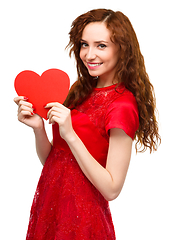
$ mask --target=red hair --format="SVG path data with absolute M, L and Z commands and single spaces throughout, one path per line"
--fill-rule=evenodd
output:
M 120 49 L 118 53 L 119 54 L 116 69 L 115 79 L 118 80 L 118 83 L 123 82 L 126 88 L 131 91 L 134 95 L 138 104 L 139 114 L 139 127 L 134 138 L 137 140 L 136 145 L 136 151 L 138 148 L 138 144 L 144 148 L 140 151 L 145 151 L 148 147 L 150 151 L 157 150 L 158 144 L 161 140 L 158 130 L 158 125 L 155 114 L 156 104 L 153 85 L 150 82 L 145 66 L 144 61 L 135 32 L 128 18 L 123 13 L 105 9 L 97 9 L 88 12 L 80 16 L 74 20 L 70 33 L 70 41 L 67 47 L 70 47 L 70 55 L 74 54 L 76 60 L 77 66 L 78 80 L 73 85 L 64 104 L 68 107 L 74 108 L 84 101 L 92 91 L 92 89 L 96 86 L 97 82 L 94 78 L 90 76 L 87 69 L 80 58 L 80 49 L 81 45 L 80 42 L 85 26 L 93 22 L 104 22 L 111 33 L 111 41 L 118 45 Z

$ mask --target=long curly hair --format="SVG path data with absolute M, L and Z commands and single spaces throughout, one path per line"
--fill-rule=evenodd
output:
M 133 93 L 137 101 L 139 113 L 139 127 L 135 134 L 136 146 L 136 151 L 142 152 L 149 148 L 151 152 L 156 151 L 161 139 L 158 130 L 158 124 L 156 120 L 156 103 L 154 89 L 149 79 L 145 66 L 144 61 L 135 32 L 129 20 L 123 13 L 105 9 L 95 9 L 79 16 L 73 21 L 70 33 L 70 41 L 66 48 L 70 48 L 70 58 L 73 53 L 76 60 L 78 78 L 71 88 L 64 105 L 71 108 L 74 108 L 83 102 L 93 90 L 97 83 L 97 80 L 91 76 L 80 58 L 80 52 L 81 44 L 80 42 L 84 28 L 90 23 L 95 22 L 104 22 L 111 33 L 111 41 L 119 46 L 118 59 L 116 67 L 115 79 L 118 80 L 118 83 L 123 82 L 126 88 Z

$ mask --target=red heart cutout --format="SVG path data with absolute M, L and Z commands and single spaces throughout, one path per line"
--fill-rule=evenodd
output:
M 15 89 L 18 95 L 27 97 L 29 102 L 33 104 L 36 113 L 42 117 L 46 119 L 47 119 L 47 115 L 48 109 L 43 108 L 47 103 L 54 102 L 58 102 L 62 104 L 66 98 L 69 90 L 70 85 L 70 81 L 69 77 L 64 71 L 57 69 L 50 69 L 43 72 L 41 76 L 34 72 L 28 70 L 20 72 L 16 77 L 14 83 Z

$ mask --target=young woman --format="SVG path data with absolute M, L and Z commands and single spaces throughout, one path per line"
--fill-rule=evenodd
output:
M 40 161 L 44 165 L 33 202 L 27 236 L 27 240 L 38 240 L 80 240 L 110 240 L 115 239 L 115 234 L 108 203 L 119 195 L 123 186 L 129 165 L 133 140 L 136 139 L 136 150 L 138 142 L 143 147 L 143 151 L 148 148 L 152 151 L 157 149 L 157 144 L 160 139 L 155 114 L 155 101 L 153 89 L 146 72 L 144 62 L 134 30 L 128 18 L 120 12 L 103 9 L 96 9 L 79 16 L 73 23 L 70 33 L 70 56 L 73 52 L 77 63 L 78 79 L 72 87 L 64 104 L 52 103 L 47 104 L 49 123 L 53 123 L 53 140 L 50 144 L 46 134 L 42 118 L 34 113 L 32 104 L 23 96 L 17 97 L 13 100 L 18 104 L 18 120 L 33 128 L 36 140 L 36 148 Z

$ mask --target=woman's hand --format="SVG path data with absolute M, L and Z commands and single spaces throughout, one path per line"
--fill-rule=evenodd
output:
M 18 120 L 23 123 L 30 127 L 32 127 L 34 129 L 39 129 L 43 128 L 44 124 L 43 120 L 39 115 L 35 114 L 34 113 L 34 108 L 32 104 L 28 102 L 26 98 L 22 96 L 17 96 L 19 97 L 14 98 L 14 102 L 18 105 Z
M 74 138 L 75 133 L 72 126 L 71 115 L 71 110 L 59 103 L 55 102 L 56 103 L 49 103 L 44 107 L 47 108 L 52 108 L 48 111 L 48 115 L 47 116 L 49 120 L 49 124 L 50 123 L 54 124 L 55 122 L 59 124 L 60 137 L 61 136 L 65 141 L 69 141 Z

